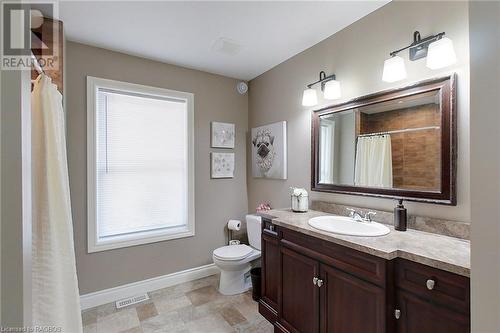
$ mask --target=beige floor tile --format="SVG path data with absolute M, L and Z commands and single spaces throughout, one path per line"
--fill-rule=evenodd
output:
M 185 325 L 178 313 L 174 311 L 164 314 L 160 314 L 156 316 L 141 322 L 141 325 L 143 333 L 152 333 L 169 332 L 180 331 L 185 329 Z
M 97 324 L 95 323 L 87 325 L 85 325 L 83 327 L 83 333 L 96 333 L 97 331 Z
M 115 303 L 108 303 L 95 308 L 95 309 L 97 313 L 97 318 L 102 317 L 108 316 L 108 315 L 119 312 L 121 310 L 116 309 L 116 307 Z
M 208 277 L 192 281 L 178 285 L 179 288 L 185 292 L 187 292 L 204 287 L 209 286 L 211 286 L 218 287 L 219 275 L 214 275 Z
M 158 313 L 154 303 L 145 303 L 147 304 L 142 304 L 135 307 L 139 321 L 142 321 L 155 316 L 159 314 Z
M 252 333 L 273 333 L 273 326 L 258 313 L 258 304 L 251 299 L 251 293 L 229 296 L 222 295 L 217 290 L 218 276 L 214 276 L 155 291 L 150 293 L 151 300 L 119 310 L 115 309 L 115 304 L 111 303 L 88 310 L 82 313 L 82 318 L 85 324 L 84 333 L 158 333 L 162 332 L 175 333 L 227 333 L 231 332 Z
M 153 301 L 154 301 L 161 298 L 177 298 L 184 295 L 186 291 L 184 289 L 183 284 L 178 284 L 180 285 L 177 285 L 165 288 L 150 292 L 149 295 Z
M 233 327 L 237 333 L 273 333 L 274 329 L 273 325 L 269 323 L 266 319 L 261 316 L 260 317 L 256 316 L 255 315 L 255 319 L 251 321 L 247 321 L 237 325 Z
M 159 314 L 160 313 L 166 313 L 182 308 L 186 307 L 190 307 L 193 305 L 192 304 L 189 298 L 184 295 L 181 296 L 176 298 L 161 298 L 157 299 L 154 303 Z
M 229 325 L 233 326 L 241 323 L 245 321 L 246 321 L 246 319 L 235 307 L 231 305 L 232 306 L 227 306 L 223 307 L 220 311 L 221 316 L 226 320 Z
M 140 326 L 140 324 L 135 308 L 130 308 L 106 316 L 97 318 L 97 333 L 119 333 L 126 330 L 136 327 Z
M 261 317 L 259 313 L 258 312 L 258 303 L 252 300 L 250 296 L 242 294 L 240 298 L 236 299 L 232 302 L 234 306 L 247 320 L 252 321 L 257 315 Z
M 142 329 L 140 328 L 142 327 L 133 327 L 135 328 L 128 329 L 124 331 L 120 332 L 121 333 L 143 333 Z
M 210 304 L 206 304 L 204 305 L 195 307 L 191 306 L 179 309 L 176 311 L 179 315 L 183 322 L 188 323 L 210 315 L 217 313 L 218 309 Z
M 93 308 L 95 309 L 86 310 L 82 312 L 82 325 L 85 326 L 89 325 L 94 324 L 97 322 L 97 309 Z
M 216 299 L 219 295 L 218 291 L 213 287 L 215 286 L 206 286 L 187 292 L 186 295 L 191 301 L 191 302 L 194 306 L 198 306 L 212 301 Z
M 224 319 L 220 314 L 213 314 L 215 315 L 210 315 L 188 323 L 187 322 L 186 327 L 190 333 L 208 333 L 206 332 L 215 333 L 231 333 L 235 331 Z

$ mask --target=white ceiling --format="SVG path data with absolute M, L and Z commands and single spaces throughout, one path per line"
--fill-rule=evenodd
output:
M 66 36 L 70 40 L 118 51 L 159 61 L 245 80 L 250 80 L 298 53 L 310 47 L 387 3 L 389 0 L 380 1 L 266 2 L 242 2 L 238 1 L 210 2 L 124 1 L 94 2 L 76 1 L 60 2 L 59 14 L 65 25 Z

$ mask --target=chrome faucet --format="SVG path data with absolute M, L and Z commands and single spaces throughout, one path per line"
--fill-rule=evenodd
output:
M 360 212 L 356 211 L 355 209 L 347 208 L 346 208 L 349 212 L 350 210 L 349 217 L 355 220 L 356 221 L 361 222 L 363 221 L 363 217 Z
M 366 213 L 364 219 L 365 222 L 372 222 L 372 216 L 376 215 L 378 213 L 371 211 L 370 211 Z
M 376 215 L 376 212 L 368 211 L 363 217 L 362 213 L 350 208 L 345 208 L 349 211 L 350 211 L 349 217 L 350 217 L 356 221 L 359 222 L 372 222 L 372 216 Z

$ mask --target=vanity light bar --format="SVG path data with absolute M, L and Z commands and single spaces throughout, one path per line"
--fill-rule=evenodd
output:
M 324 71 L 320 71 L 319 76 L 319 80 L 307 85 L 308 88 L 310 89 L 315 85 L 319 83 L 321 83 L 321 89 L 323 92 L 326 82 L 333 80 L 337 79 L 336 78 L 335 74 L 334 74 L 327 76 L 326 77 L 326 73 Z
M 428 48 L 431 43 L 440 39 L 445 36 L 445 32 L 440 33 L 426 37 L 427 38 L 421 39 L 420 31 L 415 31 L 413 35 L 413 42 L 409 45 L 397 50 L 391 52 L 390 55 L 391 57 L 395 56 L 402 51 L 409 49 L 409 60 L 414 61 L 427 56 Z
M 427 57 L 426 66 L 432 70 L 443 68 L 454 64 L 457 60 L 452 40 L 446 37 L 444 32 L 429 36 L 423 39 L 421 37 L 419 31 L 415 31 L 413 35 L 413 42 L 409 45 L 397 50 L 390 52 L 390 58 L 385 60 L 384 65 L 382 80 L 390 83 L 402 80 L 406 78 L 406 72 L 404 59 L 397 54 L 409 48 L 409 59 L 412 61 Z
M 320 71 L 319 76 L 319 80 L 314 82 L 307 85 L 303 93 L 302 104 L 304 106 L 313 106 L 317 104 L 317 97 L 316 90 L 313 89 L 313 86 L 317 84 L 321 84 L 321 91 L 323 91 L 323 97 L 326 99 L 337 99 L 341 97 L 341 91 L 340 82 L 336 81 L 336 75 L 334 74 L 327 76 L 324 71 Z

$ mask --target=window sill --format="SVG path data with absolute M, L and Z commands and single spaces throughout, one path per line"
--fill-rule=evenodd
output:
M 113 237 L 107 237 L 104 239 L 95 239 L 93 240 L 89 238 L 88 247 L 88 253 L 92 253 L 128 247 L 153 243 L 169 240 L 191 237 L 195 236 L 194 228 L 191 229 L 186 226 L 172 230 L 157 232 L 148 232 L 117 236 Z

